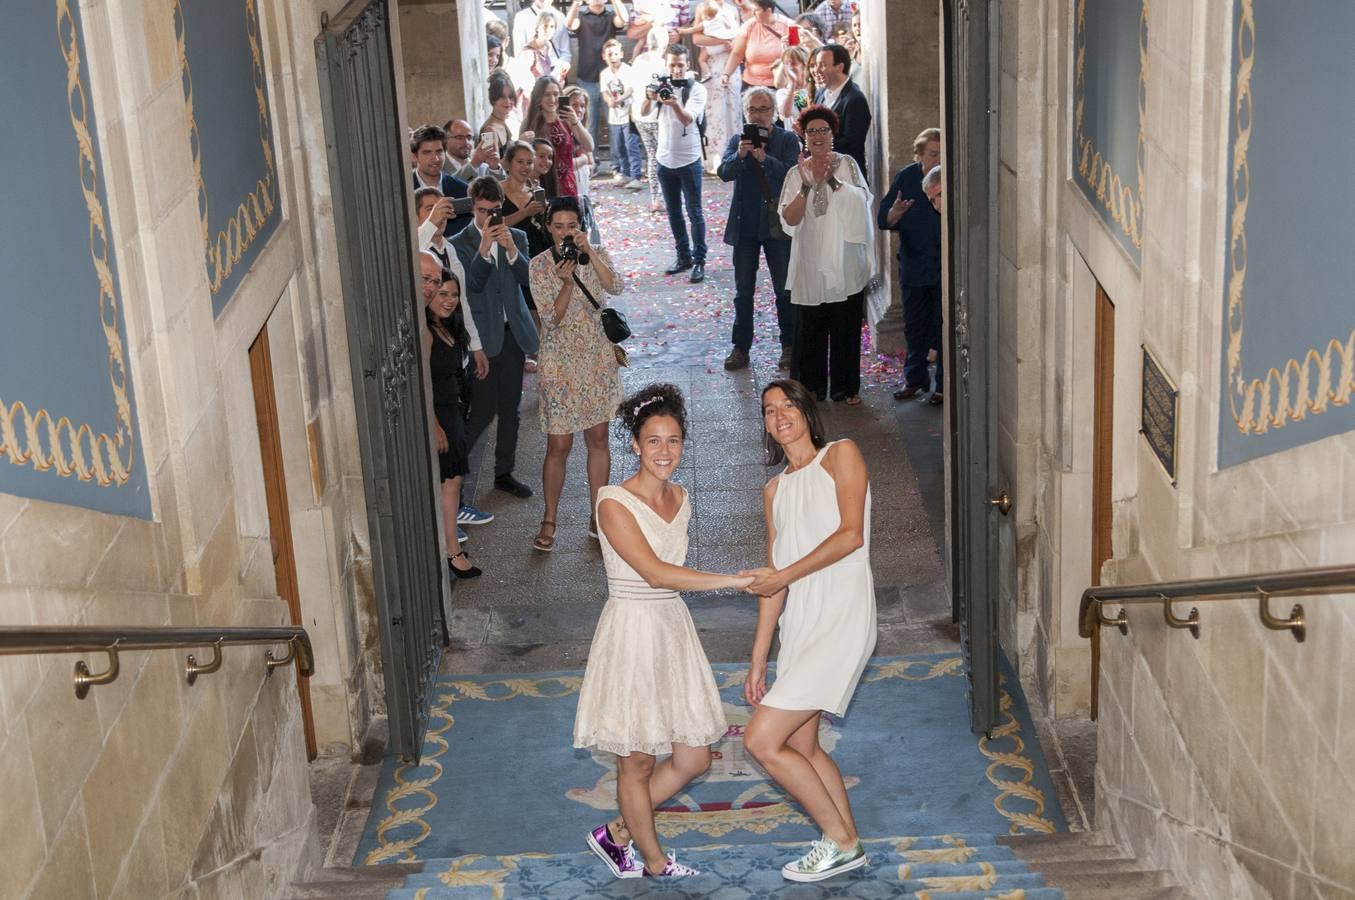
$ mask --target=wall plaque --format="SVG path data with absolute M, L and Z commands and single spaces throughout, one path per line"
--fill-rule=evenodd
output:
M 1175 485 L 1176 479 L 1176 462 L 1178 423 L 1178 400 L 1179 392 L 1145 345 L 1143 351 L 1142 384 L 1141 433 Z

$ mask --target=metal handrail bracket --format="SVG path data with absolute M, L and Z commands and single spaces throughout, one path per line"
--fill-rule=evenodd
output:
M 299 678 L 314 675 L 314 657 L 311 643 L 305 628 L 284 626 L 215 628 L 183 627 L 150 628 L 128 627 L 0 626 L 0 655 L 105 653 L 109 663 L 103 671 L 93 674 L 83 658 L 75 663 L 73 677 L 76 697 L 84 699 L 92 686 L 112 683 L 120 674 L 119 653 L 131 651 L 212 647 L 214 656 L 206 664 L 199 664 L 192 653 L 186 658 L 185 673 L 187 682 L 192 685 L 198 676 L 218 672 L 223 662 L 223 648 L 228 645 L 247 646 L 287 645 L 286 657 L 276 658 L 270 649 L 265 655 L 265 673 L 270 675 L 279 666 L 295 663 Z
M 1125 606 L 1139 604 L 1160 603 L 1165 624 L 1174 629 L 1188 630 L 1197 640 L 1201 630 L 1201 616 L 1197 606 L 1184 619 L 1174 615 L 1173 602 L 1182 600 L 1212 601 L 1253 597 L 1257 598 L 1259 620 L 1269 630 L 1288 631 L 1298 643 L 1306 639 L 1307 627 L 1304 608 L 1299 603 L 1293 606 L 1288 619 L 1271 613 L 1270 600 L 1273 596 L 1355 593 L 1355 565 L 1288 570 L 1266 574 L 1144 584 L 1090 587 L 1081 596 L 1078 617 L 1078 634 L 1092 642 L 1091 718 L 1096 720 L 1099 709 L 1100 634 L 1103 627 L 1116 627 L 1123 636 L 1128 634 L 1129 624 Z M 1108 603 L 1122 606 L 1115 618 L 1107 618 L 1102 608 Z

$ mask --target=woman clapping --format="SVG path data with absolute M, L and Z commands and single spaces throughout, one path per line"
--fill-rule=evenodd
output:
M 785 230 L 792 236 L 791 255 L 786 286 L 791 292 L 791 302 L 800 308 L 793 357 L 798 360 L 800 381 L 820 401 L 829 395 L 830 378 L 832 400 L 860 405 L 860 338 L 866 288 L 875 270 L 873 199 L 853 158 L 833 152 L 833 138 L 840 124 L 836 115 L 824 105 L 813 105 L 800 114 L 797 127 L 807 147 L 798 165 L 787 173 L 778 205 Z

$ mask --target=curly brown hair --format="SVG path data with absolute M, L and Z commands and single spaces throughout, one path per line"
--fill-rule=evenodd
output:
M 654 416 L 669 416 L 676 420 L 683 438 L 687 437 L 687 417 L 684 398 L 680 389 L 674 385 L 666 383 L 655 383 L 642 388 L 622 401 L 617 411 L 619 431 L 637 440 L 644 423 Z
M 815 104 L 809 106 L 802 111 L 796 121 L 796 130 L 801 136 L 805 135 L 808 124 L 816 120 L 821 120 L 827 123 L 835 136 L 839 133 L 840 125 L 840 119 L 830 108 L 821 104 Z

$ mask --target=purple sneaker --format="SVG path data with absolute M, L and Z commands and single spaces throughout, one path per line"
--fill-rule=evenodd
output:
M 616 878 L 628 878 L 639 877 L 644 869 L 643 863 L 636 861 L 629 847 L 624 847 L 615 842 L 610 836 L 607 825 L 603 824 L 589 833 L 586 841 L 591 850 L 604 861 Z
M 673 852 L 669 852 L 668 861 L 663 872 L 653 876 L 642 863 L 637 863 L 644 877 L 657 878 L 673 878 L 700 875 L 699 870 L 677 863 Z

